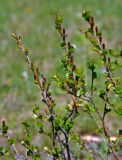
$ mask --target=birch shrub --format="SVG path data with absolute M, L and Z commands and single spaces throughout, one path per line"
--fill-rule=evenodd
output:
M 64 50 L 65 56 L 61 60 L 63 67 L 62 69 L 65 73 L 61 79 L 59 73 L 54 73 L 53 78 L 58 88 L 59 86 L 70 98 L 70 102 L 67 103 L 64 114 L 58 114 L 55 109 L 58 106 L 55 101 L 51 92 L 50 87 L 50 83 L 48 83 L 47 79 L 43 73 L 40 73 L 39 67 L 36 67 L 32 61 L 29 55 L 29 50 L 24 47 L 21 37 L 13 33 L 12 36 L 16 41 L 18 47 L 25 58 L 27 63 L 33 74 L 34 82 L 40 89 L 42 100 L 44 107 L 40 107 L 35 105 L 32 109 L 34 120 L 33 120 L 38 129 L 38 134 L 42 134 L 49 137 L 51 141 L 51 146 L 44 146 L 41 150 L 39 146 L 35 145 L 32 142 L 33 137 L 31 133 L 33 129 L 31 124 L 27 121 L 23 122 L 25 136 L 22 140 L 21 144 L 24 148 L 24 153 L 20 153 L 17 149 L 17 143 L 15 139 L 9 136 L 8 127 L 5 121 L 2 121 L 1 133 L 6 139 L 6 145 L 0 145 L 0 154 L 1 158 L 10 159 L 25 159 L 23 160 L 31 159 L 38 160 L 43 159 L 66 160 L 85 159 L 94 160 L 111 159 L 120 160 L 122 155 L 121 154 L 121 148 L 120 144 L 122 136 L 122 128 L 115 132 L 117 133 L 115 140 L 111 140 L 111 134 L 107 126 L 108 121 L 106 121 L 106 117 L 111 113 L 109 112 L 115 112 L 118 116 L 122 117 L 122 109 L 121 105 L 122 97 L 122 81 L 121 83 L 122 63 L 121 59 L 122 57 L 122 51 L 118 52 L 107 48 L 102 35 L 99 28 L 96 24 L 94 18 L 88 11 L 83 11 L 82 16 L 85 20 L 87 24 L 84 28 L 80 29 L 79 34 L 83 35 L 87 38 L 90 43 L 92 52 L 94 52 L 94 56 L 99 57 L 98 60 L 90 57 L 89 58 L 89 62 L 87 66 L 90 72 L 89 79 L 89 83 L 86 82 L 85 77 L 82 70 L 75 64 L 74 59 L 74 53 L 76 50 L 75 45 L 69 41 L 67 31 L 63 25 L 63 21 L 62 17 L 58 14 L 55 20 L 55 28 L 59 35 L 61 39 L 60 47 Z M 92 119 L 97 127 L 97 131 L 94 132 L 101 138 L 102 147 L 99 146 L 99 143 L 85 139 L 74 130 L 74 128 L 77 124 L 75 120 L 82 114 L 87 114 Z M 50 135 L 45 128 L 47 124 L 50 126 Z M 103 71 L 98 80 L 98 72 L 101 71 L 102 67 Z M 97 60 L 101 63 L 101 68 L 97 65 Z M 102 106 L 99 106 L 98 100 L 102 101 Z

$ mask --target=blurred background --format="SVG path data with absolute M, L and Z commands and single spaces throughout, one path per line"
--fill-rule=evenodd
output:
M 57 13 L 60 13 L 64 19 L 64 25 L 66 28 L 69 35 L 69 39 L 77 46 L 77 51 L 75 54 L 76 58 L 76 62 L 84 69 L 87 75 L 86 65 L 88 61 L 90 54 L 91 56 L 89 42 L 80 34 L 79 30 L 86 22 L 81 18 L 81 14 L 83 10 L 90 10 L 102 32 L 108 48 L 116 48 L 121 49 L 122 39 L 122 0 L 53 0 L 19 0 L 6 0 L 0 2 L 0 120 L 5 119 L 9 126 L 10 130 L 19 136 L 17 138 L 21 137 L 20 133 L 22 132 L 22 122 L 27 119 L 31 119 L 32 114 L 31 109 L 35 104 L 42 106 L 41 99 L 41 95 L 38 87 L 34 83 L 32 74 L 19 50 L 17 49 L 15 41 L 12 39 L 11 34 L 13 32 L 18 34 L 22 37 L 25 48 L 28 48 L 30 52 L 30 56 L 33 61 L 47 77 L 48 81 L 52 82 L 52 91 L 55 98 L 59 106 L 58 111 L 61 111 L 66 102 L 64 96 L 60 89 L 56 88 L 52 81 L 52 75 L 57 71 L 62 74 L 62 66 L 60 61 L 63 56 L 63 52 L 59 45 L 61 41 L 57 31 L 55 31 L 55 17 Z M 80 115 L 83 116 L 79 124 L 78 122 L 78 127 L 80 127 L 82 132 L 93 132 L 95 127 L 91 121 L 87 115 Z M 119 128 L 118 122 L 112 120 L 111 127 Z

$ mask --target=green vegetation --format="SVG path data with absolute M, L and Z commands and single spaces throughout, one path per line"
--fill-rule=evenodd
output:
M 57 131 L 61 130 L 60 125 L 63 126 L 66 132 L 69 133 L 71 128 L 74 127 L 78 134 L 85 133 L 96 134 L 102 131 L 109 142 L 109 135 L 105 133 L 104 122 L 105 114 L 109 115 L 106 121 L 112 121 L 106 124 L 112 134 L 121 134 L 121 126 L 119 119 L 121 119 L 121 84 L 121 58 L 119 50 L 121 42 L 121 8 L 121 1 L 109 1 L 105 2 L 101 1 L 82 1 L 81 7 L 78 1 L 72 1 L 74 2 L 66 1 L 67 2 L 59 1 L 43 2 L 37 1 L 37 3 L 31 2 L 17 1 L 13 2 L 8 0 L 0 5 L 1 19 L 0 17 L 1 24 L 0 28 L 1 32 L 1 44 L 0 48 L 1 54 L 1 94 L 0 98 L 1 102 L 1 118 L 3 121 L 7 121 L 7 125 L 9 125 L 12 130 L 12 134 L 17 135 L 19 141 L 23 137 L 21 123 L 26 120 L 29 122 L 24 122 L 23 124 L 27 133 L 27 138 L 32 136 L 28 131 L 30 126 L 29 121 L 32 121 L 33 133 L 31 134 L 35 134 L 37 130 L 31 117 L 36 118 L 39 107 L 44 111 L 41 112 L 50 112 L 49 108 L 44 110 L 43 109 L 40 96 L 40 91 L 33 82 L 33 75 L 39 76 L 37 69 L 35 73 L 35 66 L 38 66 L 41 71 L 46 76 L 41 75 L 43 82 L 44 80 L 45 85 L 39 87 L 43 90 L 48 89 L 48 81 L 51 85 L 48 95 L 49 97 L 51 91 L 55 98 L 58 105 L 54 110 L 54 113 L 58 113 L 54 126 L 54 130 Z M 86 91 L 84 86 L 86 86 L 91 95 L 95 95 L 94 99 L 100 112 L 103 113 L 103 121 L 101 121 L 103 128 L 99 128 L 98 132 L 96 124 L 94 122 L 94 115 L 97 111 L 92 101 L 91 105 L 85 105 L 85 109 L 83 108 L 85 112 L 81 112 L 80 117 L 75 109 L 76 117 L 77 117 L 74 121 L 77 125 L 75 126 L 66 120 L 66 126 L 62 125 L 62 119 L 66 118 L 65 116 L 61 118 L 61 114 L 65 115 L 65 111 L 68 101 L 68 109 L 66 114 L 70 113 L 73 107 L 70 103 L 71 99 L 62 89 L 66 90 L 69 94 L 73 95 L 72 100 L 75 106 L 75 98 L 85 94 Z M 24 46 L 28 46 L 30 52 L 29 55 L 34 63 L 34 67 L 31 63 L 32 74 L 25 63 L 23 61 L 23 55 L 15 53 L 15 43 L 11 40 L 10 33 L 15 32 L 23 37 Z M 86 31 L 87 24 L 81 29 L 83 25 L 83 19 L 81 19 L 81 13 L 85 7 L 91 10 L 103 33 L 104 33 L 105 41 L 110 42 L 104 46 L 102 36 L 97 27 L 94 33 L 93 30 L 94 24 L 94 19 L 91 18 L 88 12 L 84 12 L 83 16 L 90 25 L 90 30 Z M 72 65 L 67 67 L 67 57 L 65 52 L 61 48 L 68 50 L 71 55 L 73 53 L 76 58 L 74 59 L 73 63 L 77 64 L 78 69 L 76 75 L 77 75 L 76 80 L 79 81 L 78 86 L 73 87 L 74 83 L 72 79 L 70 71 L 73 70 Z M 59 15 L 59 20 L 56 21 L 56 28 L 61 35 L 62 43 L 55 31 L 54 21 L 54 17 L 59 11 L 65 19 L 64 24 L 67 29 L 61 30 L 62 22 Z M 59 156 L 60 149 L 55 146 L 51 152 L 54 157 Z M 38 128 L 43 132 L 43 127 L 41 122 L 43 118 L 39 116 Z M 114 73 L 113 79 L 111 79 L 111 74 L 105 73 L 106 65 L 109 67 L 110 72 Z M 5 123 L 3 123 L 3 134 L 6 135 L 8 129 Z M 99 54 L 95 54 L 94 52 L 101 52 L 105 50 L 103 55 L 100 60 Z M 67 32 L 71 43 L 65 42 Z M 10 145 L 15 143 L 13 139 L 8 138 Z M 19 36 L 13 35 L 15 39 L 20 42 Z M 70 89 L 73 88 L 72 92 L 65 88 L 65 83 Z M 82 99 L 79 99 L 78 106 L 82 105 Z M 88 112 L 93 113 L 93 119 L 91 119 Z M 32 106 L 34 115 L 29 111 Z M 83 90 L 79 90 L 79 86 L 83 86 Z M 49 146 L 45 141 L 43 146 Z M 100 43 L 101 47 L 98 46 L 96 40 Z M 34 76 L 35 82 L 36 80 L 38 85 L 37 77 Z M 112 148 L 109 148 L 106 154 L 110 151 L 110 153 Z M 97 39 L 93 38 L 95 32 Z M 28 155 L 32 156 L 30 149 Z M 52 98 L 51 102 L 52 106 L 54 102 Z M 23 143 L 28 150 L 24 140 Z M 104 72 L 105 77 L 101 78 Z M 100 118 L 98 113 L 97 121 Z M 109 108 L 105 106 L 109 103 Z M 118 49 L 111 50 L 113 47 Z M 60 63 L 61 57 L 64 57 Z M 38 107 L 34 105 L 39 103 Z M 64 75 L 66 75 L 66 79 L 64 79 Z M 53 118 L 49 121 L 53 122 Z M 58 87 L 55 86 L 57 82 Z M 20 53 L 17 49 L 16 52 Z M 55 79 L 56 83 L 52 80 Z M 114 99 L 114 93 L 116 97 Z M 90 44 L 87 39 L 91 42 Z M 45 81 L 45 76 L 47 77 Z
M 0 6 L 0 59 L 0 69 L 1 73 L 0 80 L 1 81 L 0 88 L 1 91 L 0 96 L 0 106 L 1 110 L 0 117 L 2 118 L 6 117 L 9 124 L 14 128 L 18 128 L 18 125 L 14 122 L 20 123 L 24 118 L 23 113 L 28 110 L 27 116 L 30 116 L 30 107 L 41 101 L 40 100 L 40 96 L 38 91 L 33 83 L 32 77 L 27 67 L 23 61 L 22 57 L 17 55 L 14 47 L 14 43 L 11 39 L 10 34 L 14 32 L 20 34 L 23 38 L 24 44 L 28 47 L 31 52 L 31 56 L 34 61 L 39 67 L 48 77 L 50 80 L 50 72 L 53 73 L 56 71 L 60 72 L 62 66 L 58 59 L 62 56 L 62 51 L 59 47 L 59 40 L 54 28 L 54 18 L 58 11 L 60 12 L 66 21 L 64 22 L 66 27 L 71 36 L 70 38 L 73 43 L 77 43 L 78 50 L 77 51 L 76 58 L 78 62 L 82 60 L 82 67 L 85 68 L 87 63 L 88 55 L 91 55 L 89 44 L 84 37 L 80 36 L 78 31 L 81 26 L 83 22 L 81 19 L 81 12 L 85 9 L 91 10 L 104 34 L 105 39 L 109 42 L 108 46 L 115 47 L 121 47 L 122 39 L 121 40 L 122 34 L 121 30 L 122 26 L 121 20 L 122 12 L 121 7 L 122 5 L 121 0 L 109 0 L 105 1 L 99 0 L 84 0 L 80 3 L 79 0 L 71 1 L 67 0 L 67 1 L 58 0 L 60 1 L 52 0 L 51 2 L 47 0 L 42 2 L 38 0 L 34 4 L 33 0 L 27 1 L 22 0 L 18 2 L 18 0 L 13 1 L 9 0 L 5 0 Z M 63 99 L 60 94 L 60 90 L 56 90 L 55 93 L 59 95 L 59 99 Z M 23 73 L 28 74 L 28 79 L 26 82 L 26 77 L 23 81 Z M 87 70 L 85 69 L 86 74 L 88 74 Z M 77 29 L 77 32 L 73 31 Z M 79 60 L 79 56 L 81 57 Z M 33 95 L 31 94 L 33 91 Z

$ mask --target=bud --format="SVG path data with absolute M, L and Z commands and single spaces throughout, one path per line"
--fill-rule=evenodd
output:
M 102 42 L 102 36 L 99 36 L 99 41 L 101 45 Z
M 68 50 L 70 50 L 71 46 L 70 42 L 68 42 Z
M 110 57 L 108 57 L 108 64 L 110 64 Z
M 76 104 L 76 100 L 75 96 L 72 96 L 73 103 Z
M 73 56 L 71 54 L 70 61 L 72 64 L 73 62 Z
M 6 124 L 4 119 L 2 122 L 2 123 L 3 128 Z
M 73 109 L 73 104 L 71 103 L 72 104 L 68 104 L 68 108 L 71 112 Z
M 92 30 L 93 30 L 94 24 L 94 18 L 92 17 L 90 17 L 90 22 L 89 22 Z
M 63 35 L 65 35 L 65 28 L 63 28 Z
M 102 44 L 102 49 L 105 50 L 105 43 Z
M 95 31 L 97 35 L 98 33 L 98 26 L 95 26 Z
M 17 35 L 14 33 L 11 34 L 11 36 L 16 39 L 17 39 Z

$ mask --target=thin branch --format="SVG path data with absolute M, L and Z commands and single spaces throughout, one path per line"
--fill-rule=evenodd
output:
M 58 133 L 57 138 L 58 136 L 58 141 L 60 145 L 62 156 L 63 160 L 67 160 L 66 159 L 63 146 L 62 142 L 60 138 L 60 135 Z
M 69 137 L 66 131 L 61 127 L 61 131 L 62 131 L 65 137 L 65 142 L 67 154 L 67 159 L 70 160 L 71 160 L 70 150 L 69 143 Z

